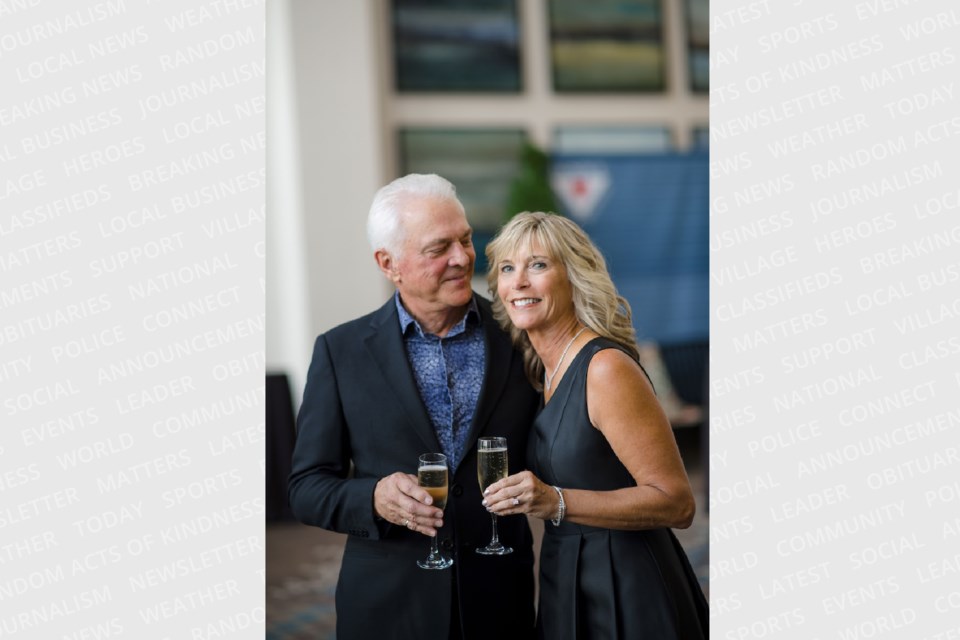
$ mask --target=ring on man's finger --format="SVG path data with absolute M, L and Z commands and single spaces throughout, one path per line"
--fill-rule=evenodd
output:
M 512 498 L 512 500 L 513 506 L 518 506 L 520 503 L 520 499 L 517 497 Z
M 409 526 L 409 521 L 408 519 L 404 519 L 402 523 L 402 526 L 407 527 Z

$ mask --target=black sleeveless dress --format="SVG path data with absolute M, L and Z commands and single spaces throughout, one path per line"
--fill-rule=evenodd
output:
M 707 603 L 683 549 L 669 528 L 637 531 L 612 530 L 564 522 L 558 527 L 546 521 L 540 559 L 540 589 L 537 627 L 539 638 L 552 640 L 615 639 L 698 640 L 709 637 Z M 549 401 L 535 419 L 528 447 L 528 466 L 543 482 L 569 489 L 608 490 L 637 485 L 599 431 L 591 425 L 587 412 L 586 383 L 589 362 L 600 349 L 621 347 L 606 338 L 595 338 L 578 352 Z

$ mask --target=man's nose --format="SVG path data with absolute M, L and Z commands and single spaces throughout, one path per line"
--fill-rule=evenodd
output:
M 464 266 L 469 263 L 469 256 L 464 247 L 458 243 L 454 243 L 453 246 L 449 262 L 450 266 Z

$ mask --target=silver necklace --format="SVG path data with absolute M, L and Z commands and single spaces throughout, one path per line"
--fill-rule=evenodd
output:
M 563 350 L 557 364 L 552 373 L 548 374 L 545 372 L 544 376 L 545 380 L 545 385 L 544 390 L 546 391 L 550 390 L 552 382 L 558 371 L 568 351 L 579 335 L 588 328 L 584 326 L 572 337 Z

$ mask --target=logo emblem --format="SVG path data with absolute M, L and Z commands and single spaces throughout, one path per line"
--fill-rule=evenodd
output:
M 608 191 L 610 184 L 609 172 L 601 166 L 569 166 L 556 171 L 552 177 L 551 184 L 570 214 L 580 222 L 586 222 L 593 217 L 599 204 Z

